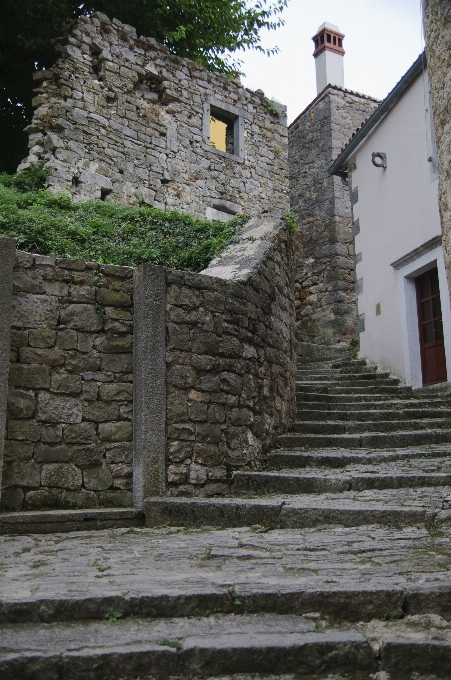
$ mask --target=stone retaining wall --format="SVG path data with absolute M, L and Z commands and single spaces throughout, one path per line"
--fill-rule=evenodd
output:
M 138 199 L 162 209 L 176 209 L 199 216 L 211 215 L 245 213 L 253 216 L 270 209 L 284 209 L 288 192 L 286 107 L 268 101 L 263 95 L 244 88 L 237 79 L 228 79 L 225 75 L 209 72 L 200 64 L 171 55 L 166 48 L 150 38 L 138 37 L 134 28 L 97 12 L 89 17 L 81 16 L 54 45 L 61 55 L 52 69 L 34 73 L 36 87 L 33 102 L 37 109 L 28 128 L 30 152 L 20 168 L 43 162 L 52 172 L 49 182 L 50 189 L 69 189 L 75 197 L 113 199 L 128 202 Z M 210 115 L 221 117 L 221 112 L 228 122 L 233 140 L 233 154 L 210 146 Z
M 289 225 L 277 216 L 249 220 L 238 239 L 200 275 L 145 265 L 136 269 L 16 252 L 11 309 L 11 351 L 1 505 L 4 511 L 132 506 L 132 482 L 135 506 L 142 507 L 145 497 L 161 495 L 210 496 L 228 494 L 232 470 L 258 468 L 279 434 L 285 432 L 293 422 L 295 402 L 294 295 L 293 238 Z M 0 324 L 6 328 L 7 304 Z M 13 241 L 0 237 L 0 248 Z
M 146 266 L 139 270 L 136 280 L 135 297 L 141 312 L 135 314 L 135 429 L 135 468 L 140 470 L 140 483 L 135 492 L 135 503 L 141 506 L 146 497 L 167 494 L 177 496 L 210 496 L 228 494 L 232 470 L 258 468 L 279 434 L 289 429 L 294 417 L 295 395 L 294 301 L 293 238 L 289 226 L 276 217 L 269 217 L 264 220 L 253 219 L 246 225 L 238 242 L 230 246 L 201 275 Z M 166 337 L 160 335 L 152 344 L 145 329 L 152 329 L 153 338 L 160 319 L 166 314 Z M 165 373 L 156 371 L 160 357 L 165 357 Z M 166 420 L 166 437 L 162 434 Z
M 322 344 L 349 343 L 356 337 L 356 315 L 354 291 L 354 271 L 351 199 L 348 186 L 338 177 L 328 175 L 327 170 L 356 130 L 371 114 L 379 102 L 369 97 L 348 91 L 336 86 L 328 86 L 290 126 L 289 133 L 290 200 L 291 208 L 298 226 L 296 249 L 297 270 L 296 279 L 296 332 L 298 340 Z
M 132 268 L 32 255 L 17 251 L 13 277 L 14 284 L 11 311 L 11 348 L 3 474 L 2 509 L 7 510 L 58 508 L 77 508 L 131 505 L 132 465 L 132 319 Z

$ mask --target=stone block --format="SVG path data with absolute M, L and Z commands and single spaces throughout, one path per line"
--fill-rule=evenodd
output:
M 29 343 L 31 347 L 44 348 L 49 348 L 54 347 L 55 343 L 56 333 L 54 330 L 46 329 L 33 329 L 29 331 Z M 33 363 L 42 363 L 40 362 L 30 362 Z
M 80 399 L 61 395 L 54 395 L 47 392 L 39 392 L 37 398 L 37 420 L 53 423 L 77 423 L 81 422 L 82 416 L 82 403 Z
M 102 330 L 103 318 L 93 305 L 83 304 L 71 304 L 61 310 L 60 317 L 60 324 L 71 329 L 87 332 L 94 332 Z
M 111 445 L 106 447 L 106 453 L 105 455 L 107 463 L 119 463 L 132 464 L 133 460 L 133 447 L 132 443 L 122 443 Z
M 41 364 L 53 367 L 64 364 L 64 352 L 59 349 L 45 349 L 29 347 L 23 347 L 19 351 L 20 362 L 24 364 L 32 364 L 36 365 Z
M 77 444 L 94 443 L 97 439 L 96 427 L 94 423 L 88 422 L 81 422 L 81 423 L 70 425 L 64 428 L 64 441 L 68 444 Z
M 12 299 L 11 321 L 11 325 L 17 328 L 42 328 L 51 329 L 56 328 L 58 322 L 59 308 L 59 302 L 56 297 L 45 295 L 26 294 L 22 295 L 14 295 Z
M 6 440 L 4 444 L 4 457 L 3 459 L 4 463 L 8 462 L 29 462 L 32 460 L 33 450 L 33 444 L 23 442 L 15 440 Z
M 122 401 L 131 400 L 133 396 L 133 385 L 130 383 L 110 383 L 106 384 L 100 385 L 99 392 L 99 397 L 101 400 L 110 401 L 110 400 L 117 401 Z
M 254 418 L 253 416 L 253 412 L 247 409 L 243 408 L 233 408 L 230 413 L 229 420 L 230 424 L 235 425 L 248 425 L 252 423 Z
M 100 466 L 83 469 L 83 483 L 85 488 L 92 491 L 99 491 L 109 489 L 113 483 L 113 478 L 109 469 Z
M 72 459 L 75 465 L 82 467 L 96 465 L 102 465 L 104 461 L 103 450 L 102 446 L 90 444 L 86 444 L 82 446 L 72 446 Z
M 27 487 L 31 488 L 40 486 L 40 478 L 41 466 L 32 461 L 29 462 L 16 462 L 4 464 L 2 484 L 5 487 L 15 486 L 22 487 Z
M 83 405 L 83 417 L 85 421 L 102 422 L 116 420 L 118 419 L 119 409 L 118 404 L 112 404 L 100 401 L 92 401 Z
M 106 306 L 119 307 L 129 307 L 131 304 L 131 296 L 121 291 L 110 290 L 105 288 L 98 288 L 96 295 L 96 300 L 101 304 Z
M 73 349 L 77 349 L 77 343 L 78 335 L 76 331 L 67 329 L 64 329 L 57 332 L 56 346 L 61 349 L 65 349 L 68 350 Z
M 243 381 L 241 377 L 235 374 L 228 372 L 224 372 L 219 374 L 218 379 L 219 386 L 221 390 L 229 394 L 236 395 L 240 395 L 242 391 L 242 387 Z
M 82 333 L 78 333 L 77 345 L 77 349 L 81 352 L 86 353 L 91 352 L 94 342 L 95 336 L 92 334 Z
M 179 484 L 184 484 L 188 482 L 189 472 L 189 467 L 186 465 L 169 465 L 167 469 L 167 479 L 168 483 Z
M 62 424 L 52 425 L 41 424 L 41 441 L 45 443 L 58 443 L 62 441 Z
M 27 346 L 28 342 L 28 331 L 20 331 L 12 329 L 10 337 L 10 343 L 11 347 L 18 348 L 22 347 Z
M 71 457 L 70 451 L 65 445 L 50 446 L 46 444 L 37 443 L 35 447 L 34 452 L 34 460 L 39 463 L 66 462 L 71 462 Z
M 13 389 L 8 389 L 7 408 L 8 417 L 17 418 L 32 418 L 35 411 L 35 392 Z
M 45 464 L 42 466 L 41 477 L 41 484 L 46 487 L 53 488 L 60 488 L 72 490 L 76 490 L 81 489 L 82 483 L 82 475 L 80 470 L 72 464 L 68 463 L 57 463 L 53 464 Z
M 177 440 L 195 440 L 195 425 L 190 423 L 179 423 L 174 424 L 168 423 L 167 432 L 167 438 Z
M 80 491 L 68 491 L 64 490 L 62 494 L 61 499 L 61 509 L 71 509 L 98 508 L 98 500 L 97 495 L 91 491 L 82 490 Z
M 225 455 L 219 450 L 218 444 L 200 443 L 195 442 L 193 449 L 193 461 L 210 467 L 220 465 Z
M 84 400 L 96 400 L 98 395 L 98 384 L 90 382 L 83 381 L 82 386 L 82 394 Z
M 191 421 L 207 421 L 208 409 L 207 404 L 203 403 L 196 402 L 188 405 L 188 416 Z
M 211 423 L 221 423 L 225 421 L 225 409 L 223 405 L 217 404 L 213 404 L 208 407 L 208 421 Z
M 20 488 L 12 488 L 8 489 L 4 489 L 1 494 L 1 510 L 4 512 L 16 512 L 22 510 L 24 501 L 24 491 Z
M 7 423 L 8 435 L 8 439 L 27 441 L 39 441 L 41 434 L 39 423 L 34 420 L 17 420 L 9 419 Z
M 101 441 L 112 442 L 119 442 L 132 441 L 133 437 L 133 432 L 132 423 L 127 421 L 122 421 L 120 422 L 115 422 L 101 423 L 99 426 L 99 437 Z
M 116 354 L 107 354 L 101 355 L 101 360 L 100 367 L 102 371 L 109 371 L 117 373 L 122 373 L 124 372 L 129 373 L 133 371 L 133 353 L 122 354 L 118 353 Z
M 213 444 L 215 443 L 219 443 L 222 439 L 220 427 L 218 425 L 211 423 L 196 423 L 196 441 Z
M 61 505 L 61 490 L 57 489 L 39 489 L 37 490 L 26 493 L 25 500 L 25 509 L 30 511 L 37 510 L 45 510 L 60 509 Z
M 167 453 L 167 459 L 172 462 L 179 463 L 191 457 L 193 449 L 192 443 L 185 441 L 174 441 L 168 442 Z
M 65 353 L 65 367 L 71 372 L 84 374 L 88 372 L 95 371 L 100 368 L 100 356 L 93 352 L 86 354 L 70 351 Z
M 73 285 L 69 287 L 69 298 L 71 302 L 91 303 L 94 300 L 95 290 L 90 286 Z
M 106 353 L 117 353 L 132 352 L 132 335 L 122 336 L 116 336 L 108 334 L 102 334 L 94 341 L 94 346 L 98 351 Z
M 121 490 L 112 490 L 110 491 L 102 491 L 98 494 L 99 502 L 100 507 L 133 507 L 133 500 L 131 491 Z
M 70 394 L 79 394 L 81 391 L 81 376 L 72 373 L 58 372 L 52 372 L 51 379 L 51 390 L 54 392 Z
M 198 485 L 203 484 L 207 481 L 207 469 L 201 465 L 195 464 L 191 464 L 189 470 L 189 480 L 190 484 Z
M 50 369 L 48 366 L 40 365 L 34 365 L 30 364 L 26 365 L 16 363 L 9 366 L 9 376 L 8 381 L 10 386 L 15 387 L 19 387 L 33 389 L 46 388 L 50 387 Z
M 177 365 L 171 367 L 167 372 L 167 384 L 182 389 L 186 389 L 193 386 L 196 382 L 196 371 L 191 366 Z

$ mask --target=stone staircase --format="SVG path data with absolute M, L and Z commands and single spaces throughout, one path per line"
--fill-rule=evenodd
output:
M 41 536 L 10 536 L 0 552 L 0 677 L 4 680 L 137 680 L 213 678 L 227 680 L 429 680 L 451 678 L 451 544 L 448 537 L 451 518 L 451 402 L 444 390 L 413 391 L 376 368 L 343 352 L 323 351 L 322 358 L 304 357 L 299 363 L 297 387 L 297 421 L 292 431 L 279 437 L 280 447 L 270 454 L 262 470 L 234 473 L 232 498 L 157 498 L 145 503 L 147 528 L 120 529 Z M 2 574 L 10 577 L 2 587 Z

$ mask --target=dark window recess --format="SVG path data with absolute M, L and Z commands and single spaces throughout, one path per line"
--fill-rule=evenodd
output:
M 227 112 L 211 105 L 210 110 L 210 143 L 212 147 L 233 155 L 239 155 L 238 149 L 235 149 L 235 126 L 238 122 L 238 116 Z
M 320 40 L 321 44 L 324 44 L 324 34 L 320 36 Z
M 338 38 L 338 45 L 341 49 L 342 45 L 342 39 L 340 38 Z
M 330 34 L 326 34 L 327 36 L 327 42 L 330 43 L 331 43 L 331 36 Z
M 314 42 L 315 48 L 316 49 L 318 49 L 319 45 L 319 42 L 317 38 Z
M 333 36 L 333 44 L 336 45 L 337 43 L 337 41 L 336 36 Z
M 423 385 L 430 385 L 447 381 L 447 372 L 443 330 L 442 314 L 438 273 L 438 269 L 434 268 L 416 279 L 417 299 L 419 323 L 419 333 L 423 380 Z

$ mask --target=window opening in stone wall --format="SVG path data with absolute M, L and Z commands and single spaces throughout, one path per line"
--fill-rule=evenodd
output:
M 333 44 L 336 45 L 336 36 L 333 36 Z
M 322 35 L 321 34 L 320 39 L 321 44 L 324 44 L 324 35 Z
M 327 42 L 330 43 L 331 43 L 331 35 L 329 34 L 327 34 Z
M 211 105 L 210 110 L 210 145 L 214 148 L 232 155 L 239 155 L 238 150 L 235 150 L 235 134 L 234 132 L 235 124 L 238 120 L 238 116 L 227 112 Z
M 338 38 L 338 45 L 341 49 L 342 45 L 342 39 L 340 38 Z

